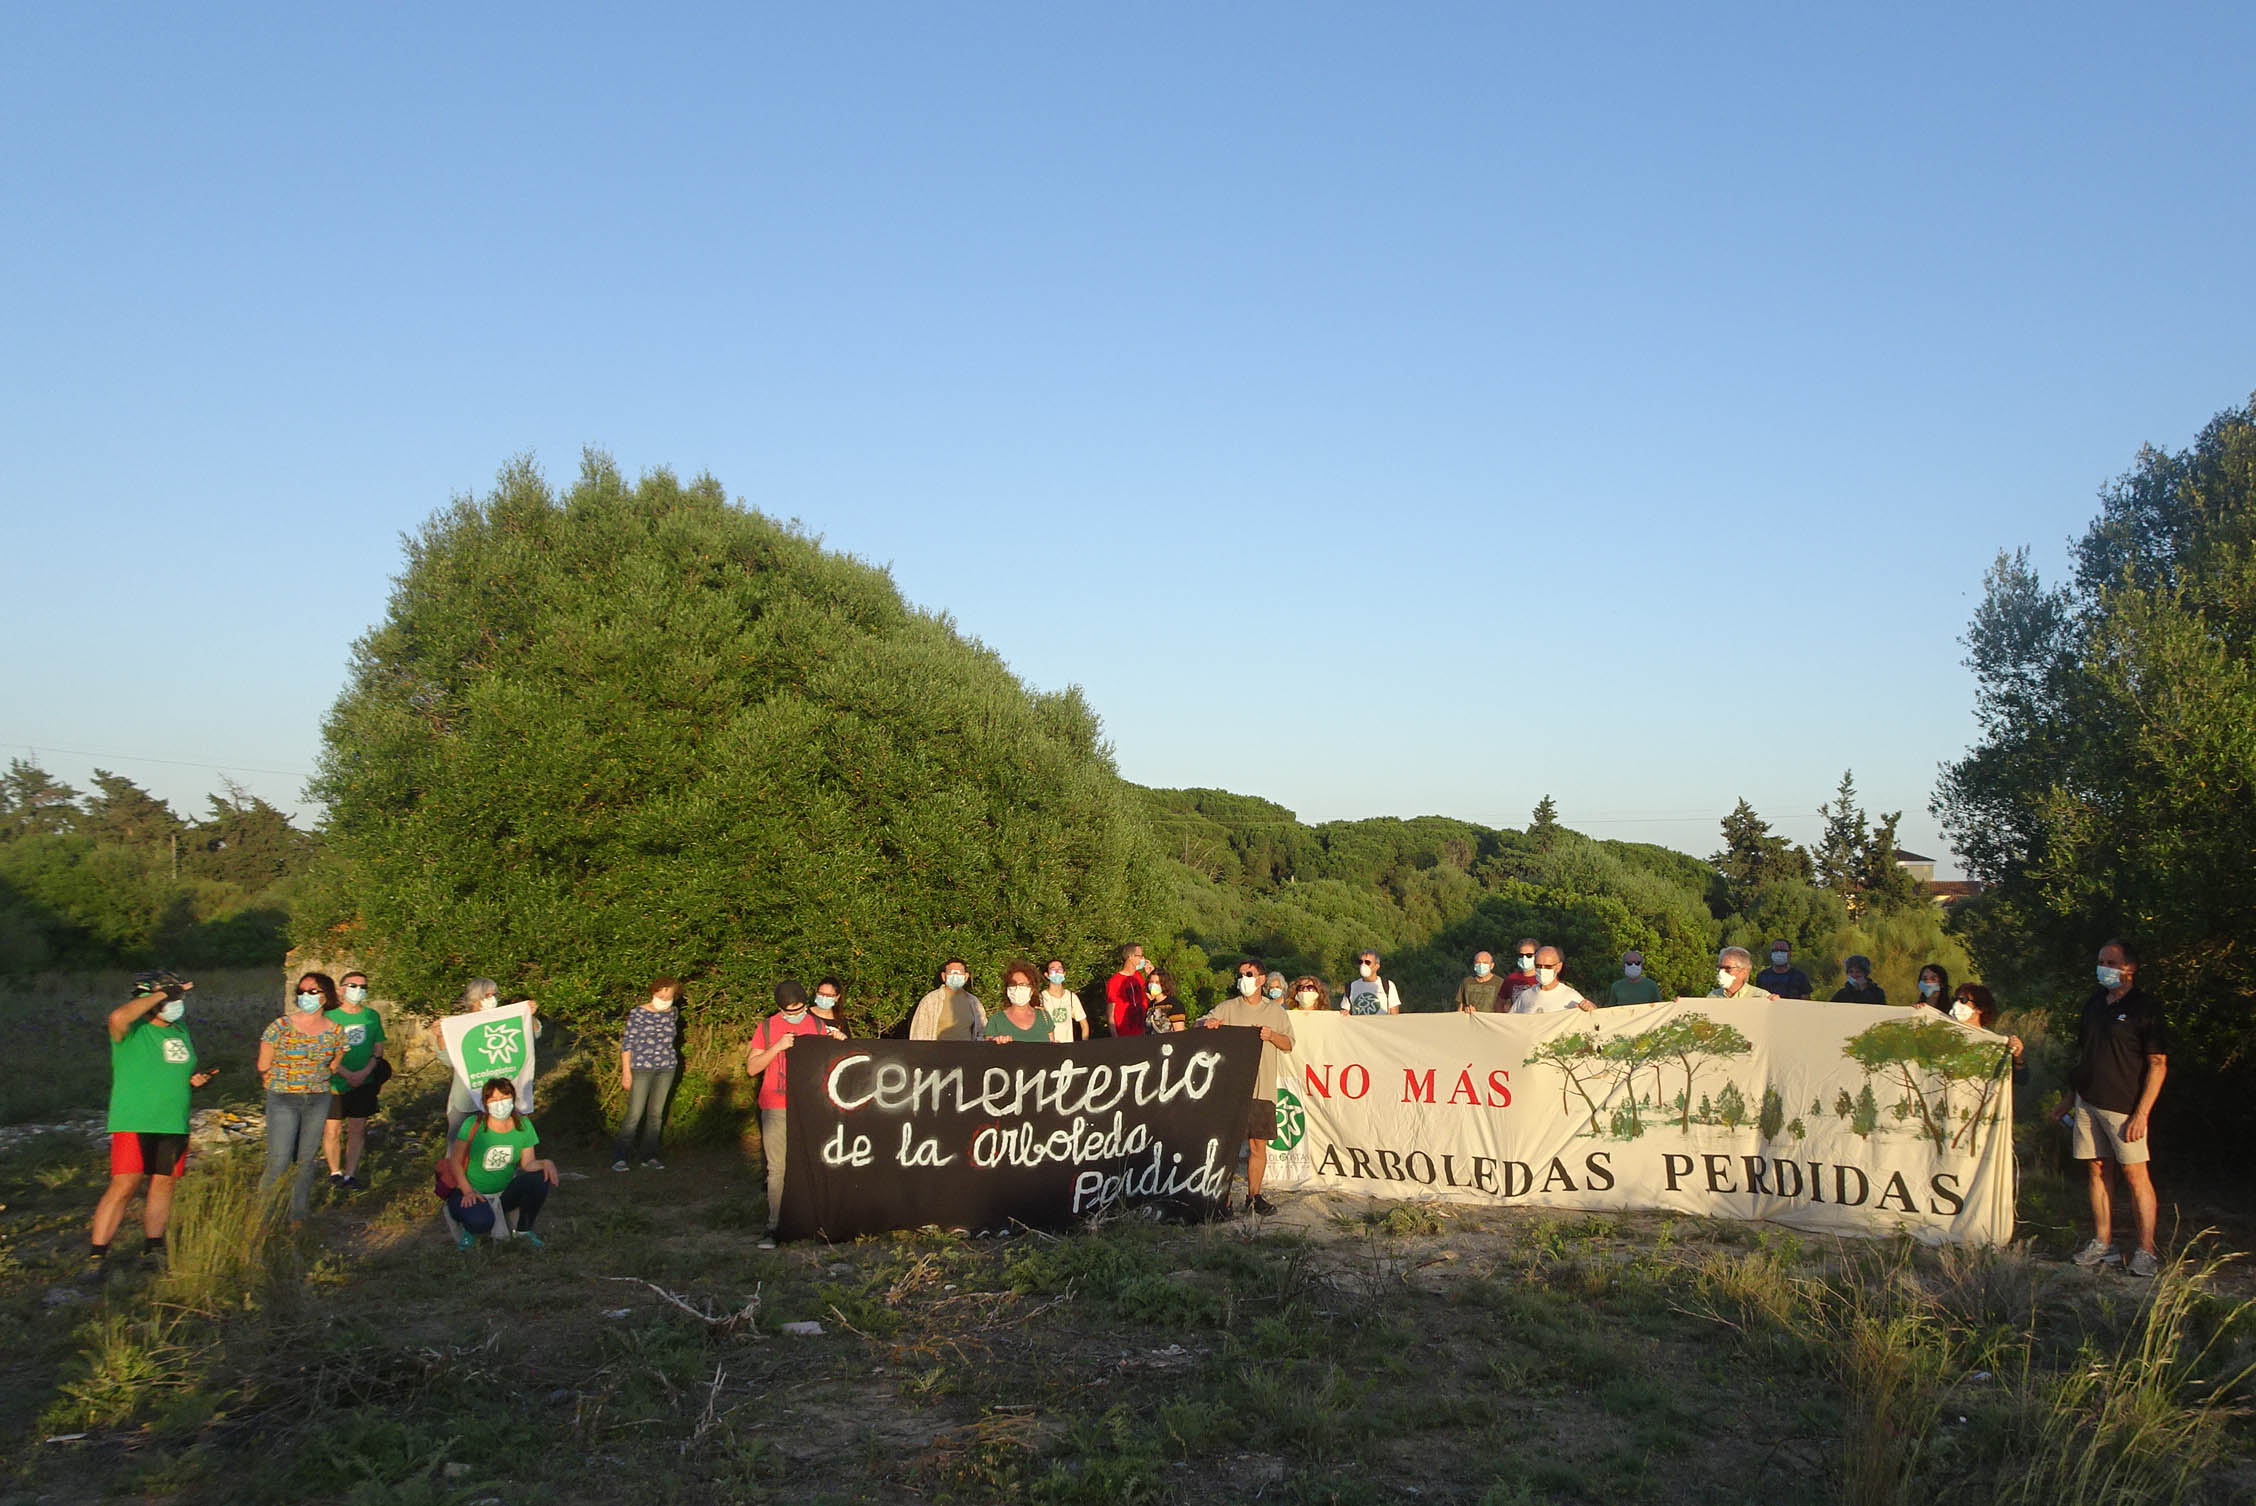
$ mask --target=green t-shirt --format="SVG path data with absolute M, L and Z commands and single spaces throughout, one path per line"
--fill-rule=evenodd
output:
M 346 1046 L 340 1065 L 341 1071 L 358 1071 L 368 1064 L 377 1045 L 384 1043 L 387 1038 L 379 1012 L 365 1005 L 356 1011 L 338 1009 L 326 1011 L 325 1018 L 343 1030 Z M 341 1074 L 331 1078 L 332 1092 L 346 1092 L 350 1085 Z
M 1037 1007 L 1032 1023 L 1023 1028 L 1012 1025 L 1006 1011 L 999 1011 L 989 1017 L 986 1026 L 987 1037 L 991 1039 L 1005 1039 L 1015 1042 L 1048 1043 L 1052 1041 L 1052 1026 L 1049 1016 Z
M 516 1121 L 518 1128 L 504 1132 L 494 1132 L 486 1115 L 480 1115 L 464 1123 L 457 1138 L 471 1142 L 466 1164 L 466 1177 L 472 1189 L 481 1194 L 497 1194 L 505 1190 L 520 1168 L 521 1152 L 538 1144 L 539 1137 L 530 1119 L 520 1115 Z
M 197 1069 L 197 1055 L 187 1032 L 178 1025 L 164 1025 L 150 1018 L 133 1022 L 123 1039 L 112 1043 L 113 1080 L 106 1128 L 113 1133 L 129 1132 L 183 1134 L 189 1133 L 190 1077 Z
M 1660 1002 L 1663 997 L 1662 991 L 1650 977 L 1642 977 L 1633 980 L 1625 977 L 1615 980 L 1610 987 L 1608 1001 L 1609 1006 L 1620 1006 Z

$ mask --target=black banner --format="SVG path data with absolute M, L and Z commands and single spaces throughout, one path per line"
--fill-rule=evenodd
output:
M 930 1224 L 975 1231 L 1004 1230 L 1018 1224 L 1058 1230 L 1100 1212 L 1136 1209 L 1187 1221 L 1217 1213 L 1245 1134 L 1262 1045 L 1256 1030 L 1239 1027 L 1057 1044 L 933 1043 L 801 1036 L 787 1055 L 788 1139 L 780 1233 L 785 1239 L 819 1235 L 832 1239 Z

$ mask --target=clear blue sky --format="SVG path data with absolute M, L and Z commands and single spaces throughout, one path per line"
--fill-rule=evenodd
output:
M 402 532 L 524 451 L 566 482 L 591 444 L 628 470 L 711 471 L 739 498 L 891 568 L 910 599 L 947 610 L 1037 686 L 1084 685 L 1131 779 L 1256 792 L 1314 818 L 1438 812 L 1515 825 L 1547 790 L 1573 826 L 1706 852 L 1738 796 L 1802 839 L 1843 767 L 1930 852 L 1933 774 L 1973 733 L 1958 639 L 1995 550 L 2029 542 L 2048 571 L 2143 442 L 2174 448 L 2256 387 L 2256 7 L 1689 7 L 996 6 L 663 10 L 25 7 L 0 14 L 0 545 L 0 741 L 76 781 L 102 762 L 191 807 L 222 770 L 293 808 L 354 639 L 381 615 Z

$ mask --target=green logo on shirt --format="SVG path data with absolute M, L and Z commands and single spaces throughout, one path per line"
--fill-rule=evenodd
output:
M 1269 1143 L 1272 1148 L 1289 1151 L 1298 1146 L 1306 1135 L 1306 1117 L 1302 1102 L 1290 1089 L 1279 1085 L 1276 1091 L 1276 1128 L 1274 1136 Z

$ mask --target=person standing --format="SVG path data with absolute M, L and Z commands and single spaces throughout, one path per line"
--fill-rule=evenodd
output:
M 844 1039 L 843 1033 L 814 1020 L 808 1008 L 806 990 L 797 980 L 787 979 L 774 987 L 777 1010 L 755 1032 L 748 1049 L 745 1071 L 761 1080 L 758 1102 L 767 1197 L 766 1226 L 759 1248 L 774 1248 L 785 1184 L 787 1152 L 787 1068 L 784 1058 L 799 1037 L 810 1036 Z M 951 971 L 962 965 L 951 961 Z
M 819 1022 L 837 1032 L 840 1039 L 850 1034 L 843 1012 L 843 984 L 836 976 L 826 976 L 817 983 L 810 1002 L 810 1014 Z
M 1607 1003 L 1609 1007 L 1645 1004 L 1659 1002 L 1664 996 L 1659 986 L 1644 974 L 1642 953 L 1633 947 L 1621 956 L 1622 977 L 1613 981 L 1609 988 Z
M 1291 1009 L 1298 1011 L 1314 1011 L 1325 1006 L 1329 998 L 1328 990 L 1323 980 L 1309 975 L 1304 975 L 1294 980 L 1290 991 Z
M 1257 1028 L 1263 1046 L 1247 1123 L 1246 1209 L 1264 1217 L 1277 1211 L 1262 1193 L 1269 1142 L 1276 1135 L 1276 1088 L 1286 1069 L 1284 1054 L 1294 1050 L 1295 1039 L 1289 1013 L 1279 1000 L 1240 994 L 1225 1001 L 1198 1022 L 1200 1028 L 1245 1027 Z M 1228 1198 L 1225 1192 L 1224 1211 L 1228 1210 Z
M 1496 1012 L 1499 995 L 1504 986 L 1504 979 L 1494 975 L 1494 959 L 1490 952 L 1484 950 L 1474 953 L 1471 964 L 1471 973 L 1461 980 L 1454 995 L 1456 1007 L 1460 1012 Z
M 1380 975 L 1381 959 L 1374 950 L 1366 949 L 1357 955 L 1358 977 L 1350 982 L 1340 1000 L 1339 1011 L 1352 1016 L 1398 1015 L 1402 1006 L 1400 995 L 1391 981 Z
M 2111 939 L 2096 955 L 2097 988 L 2083 1006 L 2078 1029 L 2078 1058 L 2068 1080 L 2073 1093 L 2071 1154 L 2088 1163 L 2088 1190 L 2095 1235 L 2073 1258 L 2077 1265 L 2090 1268 L 2120 1263 L 2122 1257 L 2114 1245 L 2109 1165 L 2117 1166 L 2130 1194 L 2137 1245 L 2127 1267 L 2132 1275 L 2151 1278 L 2159 1268 L 2156 1246 L 2157 1200 L 2150 1176 L 2149 1117 L 2167 1073 L 2169 1038 L 2161 1006 L 2135 984 L 2141 960 L 2129 942 Z
M 1186 1029 L 1187 1011 L 1174 994 L 1174 978 L 1168 970 L 1154 968 L 1149 973 L 1146 988 L 1148 999 L 1144 1016 L 1145 1032 L 1149 1034 L 1172 1033 Z
M 1513 998 L 1522 990 L 1536 986 L 1536 957 L 1540 944 L 1535 938 L 1523 938 L 1517 945 L 1514 971 L 1505 975 L 1496 1008 L 1496 1012 L 1509 1012 Z
M 1753 965 L 1752 955 L 1744 948 L 1733 946 L 1721 949 L 1718 956 L 1717 986 L 1706 997 L 1738 1001 L 1765 1000 L 1773 997 L 1767 991 L 1753 984 L 1750 978 Z
M 1791 947 L 1786 939 L 1776 939 L 1771 944 L 1769 955 L 1771 965 L 1754 978 L 1755 984 L 1775 997 L 1785 999 L 1810 999 L 1814 988 L 1806 973 L 1791 964 Z
M 131 1199 L 146 1185 L 143 1212 L 143 1260 L 161 1260 L 176 1182 L 185 1171 L 189 1141 L 191 1090 L 210 1081 L 215 1072 L 200 1069 L 193 1043 L 182 1024 L 186 994 L 193 986 L 170 971 L 142 972 L 135 977 L 133 997 L 109 1012 L 107 1027 L 111 1045 L 112 1082 L 107 1115 L 111 1176 L 92 1217 L 89 1268 L 98 1278 Z
M 1542 1014 L 1569 1010 L 1594 1011 L 1596 1006 L 1562 979 L 1563 956 L 1557 948 L 1546 945 L 1539 948 L 1535 958 L 1536 985 L 1519 993 L 1512 1001 L 1509 1012 L 1516 1014 Z
M 1869 958 L 1861 954 L 1851 954 L 1844 962 L 1845 981 L 1829 1002 L 1883 1005 L 1887 1003 L 1886 992 L 1871 977 L 1872 965 Z
M 540 1137 L 530 1118 L 520 1114 L 512 1082 L 497 1077 L 480 1088 L 481 1112 L 462 1124 L 453 1142 L 446 1175 L 438 1190 L 458 1228 L 457 1246 L 466 1249 L 495 1227 L 495 1212 L 485 1198 L 498 1197 L 502 1218 L 516 1215 L 511 1236 L 538 1250 L 546 1244 L 531 1228 L 559 1174 L 553 1161 L 533 1156 Z
M 1048 1043 L 1052 1038 L 1052 1023 L 1037 1005 L 1034 975 L 1030 966 L 1020 963 L 1006 965 L 1003 975 L 1005 1007 L 987 1021 L 986 1038 L 991 1042 Z
M 366 975 L 354 970 L 341 979 L 342 1004 L 325 1016 L 343 1031 L 346 1047 L 340 1070 L 332 1078 L 329 1117 L 323 1128 L 323 1153 L 333 1188 L 350 1192 L 366 1190 L 356 1173 L 364 1155 L 367 1121 L 375 1113 L 379 1092 L 393 1073 L 385 1054 L 386 1035 L 380 1013 L 367 1004 L 368 988 Z
M 1145 1017 L 1148 1001 L 1145 975 L 1151 968 L 1140 944 L 1126 943 L 1119 948 L 1119 965 L 1106 984 L 1111 1030 L 1115 1036 L 1139 1035 L 1145 1033 Z
M 628 1096 L 624 1116 L 614 1144 L 613 1173 L 627 1172 L 638 1143 L 647 1138 L 648 1147 L 642 1164 L 650 1170 L 664 1170 L 659 1154 L 667 1108 L 680 1068 L 678 1003 L 682 992 L 678 978 L 663 975 L 652 982 L 648 999 L 630 1011 L 622 1032 L 620 1060 L 622 1091 Z
M 477 1087 L 463 1079 L 450 1054 L 445 1050 L 442 1020 L 433 1020 L 425 1032 L 453 1073 L 447 1103 L 449 1144 L 453 1142 L 462 1123 L 480 1113 Z M 492 1011 L 502 1005 L 499 983 L 489 978 L 473 978 L 448 1012 L 455 1014 Z M 514 1105 L 528 1115 L 532 1108 L 531 1076 L 514 1084 Z M 527 998 L 522 1001 L 529 1009 L 531 1033 L 536 1041 L 543 1032 L 536 999 Z
M 1068 988 L 1066 966 L 1062 959 L 1052 958 L 1045 964 L 1046 982 L 1039 999 L 1039 1005 L 1050 1026 L 1050 1040 L 1055 1043 L 1068 1043 L 1089 1037 L 1088 1018 L 1079 995 Z
M 979 1000 L 968 991 L 969 965 L 959 958 L 951 958 L 943 966 L 941 984 L 922 997 L 913 1014 L 908 1037 L 911 1041 L 965 1041 L 982 1039 L 985 1026 L 985 1011 Z
M 1922 966 L 1915 983 L 1920 997 L 1917 1002 L 1938 1009 L 1944 1008 L 1951 991 L 1948 970 L 1938 963 L 1931 962 Z
M 288 1012 L 268 1025 L 260 1037 L 257 1067 L 264 1081 L 266 1149 L 260 1192 L 268 1192 L 295 1163 L 290 1202 L 290 1218 L 302 1222 L 310 1213 L 310 1188 L 319 1169 L 322 1138 L 332 1098 L 330 1083 L 345 1055 L 345 1033 L 327 1017 L 340 1004 L 334 982 L 326 974 L 302 974 Z

